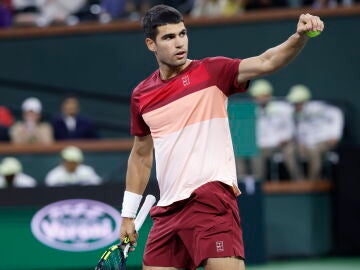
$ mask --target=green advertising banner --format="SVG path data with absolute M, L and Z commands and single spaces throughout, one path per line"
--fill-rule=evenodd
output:
M 107 246 L 95 250 L 79 252 L 59 250 L 48 246 L 40 242 L 33 234 L 31 228 L 31 221 L 38 209 L 32 207 L 0 208 L 0 232 L 2 245 L 0 245 L 1 262 L 0 269 L 14 270 L 51 269 L 94 269 L 95 265 Z M 138 244 L 135 252 L 128 257 L 127 265 L 130 267 L 140 267 L 142 263 L 142 257 L 145 244 L 149 230 L 152 224 L 151 220 L 149 217 L 144 224 L 140 232 Z
M 50 188 L 40 187 L 29 189 L 0 189 L 0 236 L 1 242 L 0 249 L 0 270 L 76 270 L 94 269 L 101 256 L 106 249 L 117 241 L 120 221 L 119 215 L 124 185 L 120 183 L 97 186 L 74 186 Z M 241 220 L 243 227 L 247 265 L 265 262 L 262 205 L 262 193 L 258 182 L 255 194 L 248 195 L 242 182 L 238 184 L 243 192 L 238 201 L 241 214 Z M 141 269 L 144 247 L 152 222 L 149 216 L 140 230 L 137 249 L 128 256 L 127 269 Z M 158 199 L 158 192 L 156 181 L 151 180 L 144 194 L 154 194 Z
M 0 234 L 1 243 L 0 248 L 1 260 L 0 269 L 8 270 L 75 269 L 94 269 L 103 252 L 110 246 L 118 241 L 118 231 L 121 220 L 119 204 L 122 200 L 119 185 L 112 187 L 79 187 L 38 189 L 26 190 L 1 190 L 1 195 L 8 191 L 14 199 L 10 204 L 15 202 L 15 195 L 19 196 L 19 205 L 10 206 L 1 204 L 5 202 L 4 195 L 0 200 Z M 149 215 L 139 233 L 138 245 L 135 251 L 129 255 L 127 263 L 129 269 L 141 269 L 143 252 L 148 233 L 152 224 Z M 79 190 L 78 194 L 71 194 L 70 189 Z M 57 194 L 62 194 L 63 199 L 57 201 Z M 26 195 L 28 202 L 23 196 L 20 200 L 20 195 Z M 116 199 L 117 203 L 115 208 L 113 203 Z M 97 193 L 92 192 L 97 188 Z M 43 202 L 50 200 L 47 204 Z M 106 201 L 102 200 L 106 196 Z

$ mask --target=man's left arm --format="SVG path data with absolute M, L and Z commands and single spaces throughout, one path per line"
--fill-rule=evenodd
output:
M 302 14 L 299 18 L 296 33 L 291 36 L 283 43 L 275 47 L 269 49 L 260 55 L 242 60 L 239 65 L 239 70 L 237 79 L 238 83 L 242 83 L 257 77 L 269 74 L 274 72 L 285 66 L 293 60 L 298 55 L 305 45 L 309 38 L 306 34 L 307 31 L 323 31 L 324 27 L 324 24 L 319 17 L 308 14 Z

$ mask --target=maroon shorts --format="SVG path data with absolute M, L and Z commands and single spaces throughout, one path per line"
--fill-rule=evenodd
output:
M 176 202 L 167 207 L 153 207 L 150 213 L 153 220 L 153 226 L 149 234 L 145 250 L 143 263 L 147 266 L 172 267 L 190 269 L 195 269 L 200 266 L 205 259 L 210 258 L 228 257 L 233 256 L 244 258 L 244 251 L 241 227 L 236 197 L 233 192 L 231 187 L 216 181 L 208 183 L 196 189 L 188 199 Z

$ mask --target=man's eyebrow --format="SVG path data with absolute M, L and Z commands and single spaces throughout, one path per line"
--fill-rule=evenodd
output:
M 176 36 L 176 33 L 166 33 L 168 34 L 164 34 L 161 38 L 161 39 L 172 38 Z M 179 34 L 187 33 L 187 29 L 185 28 L 183 28 L 180 32 L 179 30 Z
M 169 37 L 170 38 L 175 37 L 175 34 L 173 33 L 167 33 L 169 34 L 165 34 L 160 38 L 165 39 Z

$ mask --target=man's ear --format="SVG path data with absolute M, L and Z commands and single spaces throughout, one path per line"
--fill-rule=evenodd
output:
M 145 42 L 149 50 L 153 52 L 156 52 L 156 45 L 155 41 L 149 38 L 146 38 Z

